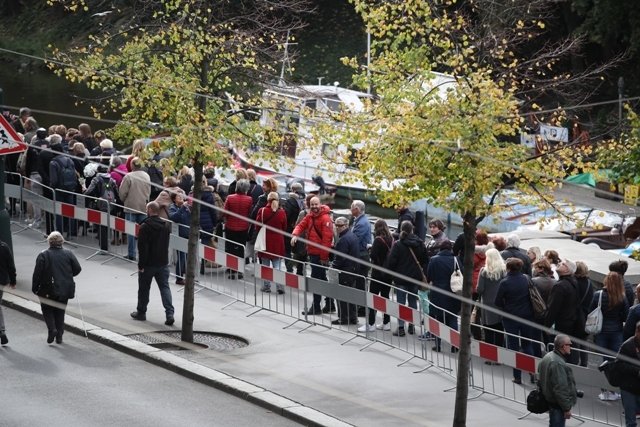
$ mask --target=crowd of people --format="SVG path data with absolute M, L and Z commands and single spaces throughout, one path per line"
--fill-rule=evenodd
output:
M 445 225 L 438 218 L 428 221 L 429 241 L 418 236 L 416 228 L 421 226 L 407 206 L 397 207 L 399 229 L 393 234 L 384 220 L 378 220 L 371 226 L 364 201 L 354 200 L 351 205 L 351 218 L 334 216 L 317 195 L 305 194 L 302 184 L 294 182 L 283 197 L 277 181 L 270 177 L 259 184 L 254 170 L 238 168 L 226 194 L 220 189 L 213 168 L 205 168 L 200 214 L 200 243 L 215 247 L 217 238 L 224 236 L 226 252 L 240 258 L 304 275 L 304 261 L 310 264 L 310 277 L 326 282 L 328 270 L 338 271 L 337 283 L 364 291 L 370 274 L 369 292 L 390 298 L 394 287 L 397 303 L 417 309 L 421 281 L 440 291 L 430 293 L 428 315 L 457 331 L 461 305 L 451 289 L 452 273 L 464 265 L 463 235 L 452 242 L 445 234 Z M 562 258 L 552 249 L 543 253 L 536 247 L 523 250 L 517 235 L 489 237 L 482 229 L 477 232 L 473 257 L 472 298 L 480 303 L 472 312 L 472 335 L 478 340 L 541 357 L 546 344 L 555 343 L 553 356 L 546 355 L 538 379 L 532 373 L 530 382 L 540 381 L 545 397 L 562 412 L 552 412 L 553 425 L 565 425 L 557 420 L 569 418 L 574 395 L 555 397 L 549 372 L 567 371 L 562 363 L 587 366 L 587 351 L 571 351 L 570 337 L 586 339 L 585 324 L 587 314 L 600 305 L 604 316 L 602 330 L 593 338 L 596 345 L 616 353 L 637 335 L 640 305 L 636 304 L 639 293 L 624 277 L 628 264 L 622 260 L 611 263 L 601 290 L 596 291 L 589 279 L 589 267 L 583 262 Z M 104 132 L 92 133 L 89 125 L 81 124 L 74 130 L 62 125 L 40 128 L 28 109 L 22 109 L 12 124 L 30 145 L 25 154 L 8 156 L 7 170 L 23 174 L 26 188 L 45 197 L 73 204 L 77 195 L 92 196 L 91 206 L 140 224 L 140 236 L 121 236 L 102 225 L 96 230 L 101 249 L 127 242 L 127 258 L 138 261 L 139 277 L 138 304 L 131 318 L 145 321 L 151 281 L 155 278 L 160 289 L 168 326 L 174 323 L 169 278 L 168 236 L 167 219 L 177 224 L 179 237 L 188 238 L 193 202 L 194 171 L 187 165 L 176 171 L 162 170 L 158 156 L 148 162 L 143 161 L 144 140 L 134 141 L 131 155 L 124 162 Z M 19 207 L 29 212 L 30 227 L 45 229 L 51 247 L 39 255 L 34 274 L 34 292 L 46 300 L 51 298 L 41 287 L 51 257 L 66 270 L 62 273 L 53 271 L 56 280 L 69 285 L 52 307 L 43 300 L 43 313 L 48 329 L 47 342 L 62 342 L 64 311 L 67 299 L 73 297 L 73 278 L 81 269 L 70 251 L 61 251 L 64 233 L 68 239 L 88 230 L 88 225 L 43 212 L 35 205 Z M 304 316 L 338 312 L 335 325 L 358 325 L 358 317 L 366 318 L 357 331 L 391 331 L 390 315 L 384 314 L 378 324 L 376 311 L 344 302 L 314 294 L 310 305 L 305 305 Z M 537 288 L 548 309 L 543 316 L 536 316 L 530 297 L 529 286 Z M 185 284 L 186 254 L 177 250 L 175 266 L 176 284 Z M 2 285 L 15 286 L 15 268 L 8 263 L 0 269 Z M 416 334 L 416 325 L 398 319 L 393 336 Z M 637 396 L 623 389 L 622 396 L 625 411 L 637 408 Z M 419 338 L 434 340 L 433 351 L 442 352 L 441 339 L 426 333 Z M 604 389 L 599 397 L 603 400 L 617 400 L 621 395 Z M 531 322 L 554 329 L 557 334 L 549 335 L 531 326 Z M 8 343 L 0 310 L 0 344 Z M 227 279 L 243 279 L 243 271 L 228 270 Z M 521 371 L 513 369 L 513 383 L 522 384 Z M 255 246 L 262 227 L 267 226 L 263 244 Z M 272 284 L 264 279 L 260 290 L 271 294 Z M 200 274 L 211 266 L 201 259 Z M 277 295 L 285 294 L 284 286 L 276 284 Z M 18 209 L 17 200 L 10 200 L 10 210 Z

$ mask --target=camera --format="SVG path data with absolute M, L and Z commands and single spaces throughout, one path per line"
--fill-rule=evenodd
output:
M 584 396 L 584 391 L 580 390 L 578 390 L 577 389 L 576 394 L 578 398 L 583 398 Z

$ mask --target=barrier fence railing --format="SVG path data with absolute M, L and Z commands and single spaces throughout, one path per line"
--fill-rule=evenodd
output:
M 364 340 L 360 351 L 373 349 L 378 345 L 395 348 L 408 354 L 409 358 L 397 366 L 402 366 L 413 360 L 422 360 L 426 364 L 415 373 L 435 368 L 452 377 L 457 377 L 458 353 L 447 349 L 446 344 L 456 348 L 461 344 L 457 324 L 453 327 L 424 314 L 437 308 L 420 296 L 385 283 L 391 290 L 389 298 L 369 292 L 373 278 L 352 275 L 365 284 L 365 290 L 339 285 L 334 271 L 326 266 L 318 266 L 329 272 L 327 281 L 282 270 L 288 264 L 301 262 L 291 258 L 281 257 L 280 268 L 254 263 L 253 268 L 246 266 L 244 258 L 226 252 L 227 238 L 202 231 L 203 237 L 198 247 L 199 258 L 203 264 L 196 283 L 199 288 L 213 291 L 232 299 L 223 309 L 236 302 L 242 302 L 259 309 L 248 315 L 256 315 L 261 311 L 276 312 L 295 320 L 287 328 L 300 321 L 308 324 L 300 332 L 315 326 L 337 329 L 351 335 L 343 344 L 359 339 Z M 85 200 L 98 202 L 104 200 L 43 187 L 52 193 L 53 200 L 33 191 L 33 187 L 41 184 L 20 176 L 20 185 L 5 184 L 6 196 L 18 199 L 22 208 L 27 201 L 47 213 L 58 217 L 52 223 L 53 229 L 64 228 L 65 218 L 70 226 L 73 220 L 84 226 L 83 232 L 73 237 L 73 230 L 68 230 L 72 243 L 93 249 L 98 253 L 107 253 L 112 258 L 127 259 L 126 245 L 110 245 L 115 233 L 137 236 L 139 227 L 137 223 L 111 214 L 111 204 L 106 212 L 87 207 Z M 527 374 L 536 372 L 540 358 L 471 338 L 471 369 L 469 375 L 469 387 L 479 393 L 468 398 L 476 398 L 485 393 L 524 404 L 528 393 L 535 385 L 529 383 Z M 579 387 L 585 391 L 585 396 L 573 410 L 576 417 L 610 425 L 619 425 L 621 421 L 621 405 L 600 402 L 597 397 L 600 390 L 610 388 L 603 375 L 593 368 L 572 366 Z M 343 324 L 337 325 L 332 322 L 339 319 L 337 309 L 338 301 L 364 308 L 366 312 L 364 322 L 368 323 L 368 310 L 377 310 L 376 323 L 385 315 L 389 315 L 395 325 L 399 320 L 415 326 L 414 334 L 408 334 L 409 328 L 405 326 L 405 336 L 394 336 L 395 326 L 381 330 L 358 332 L 357 328 L 363 325 L 361 316 L 359 325 Z M 307 315 L 314 293 L 335 300 L 336 312 Z M 170 252 L 187 252 L 187 239 L 179 237 L 175 226 L 170 241 Z M 399 292 L 404 292 L 416 300 L 416 308 L 401 304 L 393 297 Z M 523 370 L 522 385 L 511 383 L 512 368 Z M 20 212 L 14 226 L 21 233 L 24 229 L 24 213 Z M 482 325 L 475 325 L 482 333 L 497 332 L 509 337 L 507 332 L 493 330 Z M 110 239 L 105 243 L 100 237 L 100 229 L 106 229 Z M 98 227 L 98 239 L 91 233 L 85 233 L 90 226 Z M 596 363 L 602 355 L 590 351 L 591 362 Z M 271 283 L 271 292 L 261 292 L 266 280 Z M 440 351 L 434 350 L 436 337 L 443 341 Z M 313 265 L 307 262 L 302 272 L 307 273 Z M 542 342 L 531 340 L 535 345 L 544 346 Z M 457 313 L 447 313 L 457 319 Z M 278 288 L 285 290 L 282 294 L 277 292 Z

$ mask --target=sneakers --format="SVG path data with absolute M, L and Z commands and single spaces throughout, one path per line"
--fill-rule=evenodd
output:
M 262 286 L 261 289 L 262 292 L 267 293 L 271 293 L 271 288 L 267 286 Z
M 336 319 L 331 322 L 334 325 L 356 325 L 358 324 L 358 320 L 357 319 L 347 320 Z
M 184 279 L 180 278 L 178 278 L 177 280 L 176 278 L 175 284 L 178 285 L 185 285 L 185 283 Z
M 133 312 L 129 314 L 134 320 L 145 321 L 146 321 L 146 316 L 144 313 L 140 313 L 136 311 Z
M 8 338 L 4 331 L 0 332 L 0 343 L 1 345 L 5 345 L 9 343 Z
M 365 323 L 365 324 L 361 326 L 356 330 L 359 332 L 373 332 L 377 329 L 375 325 L 369 325 Z
M 278 295 L 281 295 L 285 293 L 286 292 L 282 289 L 278 289 L 277 292 Z
M 598 395 L 598 398 L 603 401 L 615 401 L 620 399 L 621 398 L 620 394 L 611 391 L 605 390 Z
M 165 325 L 170 326 L 172 326 L 175 322 L 175 321 L 174 317 L 170 316 L 172 317 L 167 317 L 166 322 L 165 320 Z
M 385 324 L 380 324 L 376 325 L 376 328 L 377 330 L 390 331 L 391 329 L 390 323 L 383 323 Z

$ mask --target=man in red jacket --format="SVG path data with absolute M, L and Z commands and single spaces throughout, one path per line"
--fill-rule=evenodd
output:
M 298 236 L 305 232 L 308 240 L 314 244 L 307 244 L 307 252 L 311 265 L 311 277 L 317 279 L 327 281 L 326 268 L 329 263 L 329 253 L 327 249 L 332 247 L 334 234 L 334 228 L 329 207 L 321 204 L 319 197 L 312 197 L 309 203 L 310 208 L 308 213 L 293 230 L 292 234 L 291 245 L 294 246 L 297 240 Z M 318 315 L 322 313 L 320 304 L 321 302 L 321 295 L 313 294 L 313 306 L 305 310 L 304 315 Z

